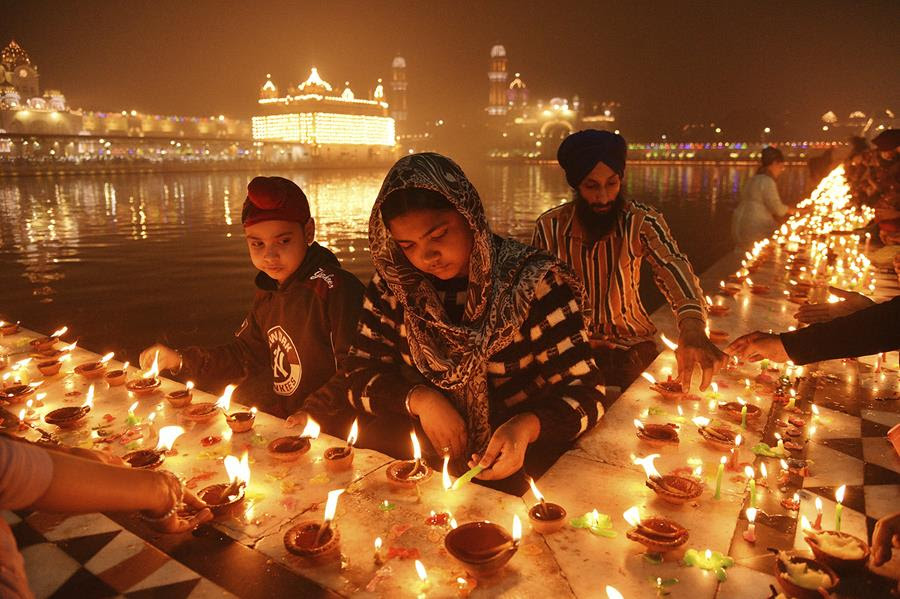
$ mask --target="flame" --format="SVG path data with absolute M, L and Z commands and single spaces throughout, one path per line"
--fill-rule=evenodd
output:
M 63 326 L 63 327 L 53 332 L 50 336 L 52 338 L 58 338 L 65 334 L 68 330 L 68 326 Z
M 754 285 L 752 279 L 750 279 L 749 277 L 745 279 L 747 283 L 751 288 Z
M 636 428 L 640 430 L 644 430 L 644 426 L 642 422 L 638 419 L 634 419 L 633 422 Z
M 746 511 L 746 515 L 748 520 L 751 524 L 755 522 L 756 517 L 757 513 L 757 509 L 753 507 L 749 507 Z
M 156 414 L 155 412 L 151 412 L 148 416 L 147 418 L 148 424 L 152 424 L 155 420 Z
M 225 413 L 229 410 L 231 401 L 231 397 L 236 387 L 235 385 L 229 383 L 224 390 L 222 396 L 221 395 L 215 404 L 216 407 L 222 409 Z
M 78 341 L 76 341 L 72 343 L 64 346 L 60 348 L 61 353 L 62 352 L 72 352 L 76 348 Z
M 337 490 L 333 490 L 328 493 L 324 516 L 324 521 L 329 522 L 333 520 L 335 516 L 337 507 L 338 498 L 346 489 L 339 489 Z
M 815 505 L 817 512 L 821 513 L 823 508 L 823 504 L 821 498 L 817 496 L 815 499 Z
M 449 523 L 449 524 L 452 529 L 456 529 L 458 526 L 456 519 L 451 517 Z
M 818 407 L 814 404 L 811 405 L 811 410 L 814 416 L 817 417 L 818 417 L 820 412 L 819 411 Z
M 224 463 L 225 468 L 228 475 L 229 481 L 233 481 L 237 480 L 242 482 L 245 486 L 249 484 L 250 478 L 250 471 L 247 451 L 245 451 L 240 461 L 233 455 L 226 456 Z
M 195 385 L 193 381 L 188 381 L 185 386 L 185 388 L 187 391 L 191 391 L 194 387 Z
M 410 435 L 412 441 L 414 458 L 416 460 L 421 460 L 421 450 L 419 442 L 416 435 L 413 430 Z
M 801 531 L 812 530 L 812 527 L 809 521 L 805 515 L 801 515 L 800 521 L 800 525 Z
M 420 560 L 416 559 L 415 562 L 415 567 L 417 574 L 419 578 L 423 583 L 427 581 L 427 574 L 426 570 L 424 566 Z
M 712 556 L 712 553 L 710 549 L 707 549 L 705 552 L 705 558 L 708 560 L 710 560 Z
M 93 383 L 89 388 L 87 393 L 87 397 L 85 402 L 82 406 L 93 409 L 94 389 Z
M 741 434 L 737 434 L 735 438 L 735 447 L 739 447 L 741 444 L 743 439 Z
M 713 304 L 713 302 L 710 296 L 706 295 L 705 298 L 708 306 Z
M 660 457 L 660 454 L 652 454 L 643 458 L 633 457 L 633 463 L 641 465 L 643 467 L 648 478 L 655 478 L 660 477 L 660 474 L 654 465 L 654 460 Z
M 788 470 L 788 466 L 787 462 L 783 459 L 778 460 L 780 461 L 781 468 L 784 470 Z
M 764 463 L 760 463 L 760 473 L 762 478 L 767 478 L 767 471 L 766 467 Z
M 29 357 L 21 360 L 17 362 L 13 365 L 12 369 L 16 370 L 24 368 L 34 359 Z
M 136 402 L 132 403 L 128 410 L 129 415 L 133 415 L 134 411 L 137 407 L 139 402 L 135 401 Z
M 353 423 L 349 434 L 347 438 L 347 442 L 348 446 L 354 446 L 357 441 L 358 437 L 358 417 Z
M 374 544 L 375 550 L 378 551 L 381 549 L 383 543 L 381 538 L 380 536 L 375 538 Z
M 799 505 L 800 499 L 799 493 L 797 492 L 795 492 L 793 496 L 793 501 L 794 503 Z
M 158 349 L 155 353 L 153 362 L 150 369 L 142 375 L 142 378 L 149 379 L 154 379 L 159 373 L 158 362 L 159 352 Z
M 681 405 L 679 404 L 677 407 L 677 411 L 679 416 L 683 418 L 684 412 Z
M 831 304 L 838 303 L 844 301 L 844 298 L 841 298 L 833 294 L 829 294 L 828 298 L 827 299 L 827 303 Z
M 317 439 L 320 433 L 321 428 L 319 424 L 312 418 L 308 416 L 307 422 L 300 436 L 303 438 L 313 439 Z
M 26 409 L 27 407 L 30 411 L 34 403 L 34 400 L 30 399 L 26 402 Z
M 712 382 L 711 385 L 712 391 L 714 394 L 718 394 L 719 390 L 719 387 L 717 383 L 716 382 Z
M 646 372 L 642 372 L 641 375 L 644 378 L 652 385 L 655 385 L 657 381 L 656 380 L 651 374 Z
M 254 417 L 255 417 L 258 411 L 258 409 L 254 406 L 255 407 L 251 407 L 250 412 Z
M 727 461 L 727 458 L 724 456 L 723 455 L 720 459 L 720 463 L 721 465 L 725 465 Z
M 20 410 L 19 415 L 19 420 L 20 422 L 24 422 L 25 420 L 26 411 L 24 408 Z
M 105 364 L 111 360 L 114 356 L 114 352 L 110 352 L 101 357 L 99 361 L 101 364 Z
M 46 392 L 41 392 L 43 393 L 38 393 L 35 398 L 38 402 L 42 402 L 43 399 L 46 398 L 47 394 Z
M 537 487 L 533 479 L 534 478 L 529 477 L 529 484 L 532 492 L 537 500 L 540 502 L 544 500 L 544 497 Z
M 838 504 L 842 503 L 844 498 L 846 489 L 846 485 L 841 485 L 837 490 L 835 494 L 835 497 Z
M 674 351 L 678 349 L 678 345 L 674 343 L 665 336 L 665 334 L 660 334 L 660 337 L 662 341 L 670 350 Z
M 452 482 L 449 473 L 448 469 L 449 459 L 450 459 L 449 455 L 445 455 L 444 457 L 442 473 L 442 486 L 445 491 L 449 491 L 452 486 Z
M 127 361 L 122 364 L 122 370 L 126 372 L 127 372 L 128 367 L 130 366 L 130 362 L 128 361 Z
M 42 381 L 38 381 L 29 383 L 29 385 L 32 389 L 36 389 L 42 385 L 43 385 L 45 381 L 41 380 Z
M 162 452 L 166 452 L 172 449 L 173 446 L 176 439 L 186 431 L 180 426 L 167 426 L 160 429 L 158 434 L 159 440 L 155 451 Z M 151 414 L 152 417 L 155 414 Z
M 735 398 L 737 399 L 738 403 L 739 403 L 743 406 L 744 406 L 748 403 L 745 400 L 740 397 Z
M 514 514 L 513 519 L 512 530 L 512 534 L 513 542 L 516 543 L 522 538 L 522 526 L 521 521 L 517 514 Z
M 615 588 L 609 585 L 606 585 L 605 590 L 607 595 L 607 599 L 624 599 L 624 597 L 621 592 L 620 592 Z
M 693 476 L 699 479 L 700 478 L 702 477 L 703 470 L 703 466 L 704 465 L 700 464 L 693 469 Z
M 722 280 L 719 285 L 721 289 L 722 288 L 725 288 L 725 282 Z
M 636 527 L 640 524 L 641 520 L 640 512 L 638 506 L 632 506 L 622 514 L 624 518 L 631 526 Z
M 700 427 L 704 427 L 710 425 L 710 419 L 705 417 L 697 416 L 692 419 L 692 421 L 696 426 Z

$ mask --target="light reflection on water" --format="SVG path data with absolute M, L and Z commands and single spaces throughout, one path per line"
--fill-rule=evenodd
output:
M 0 318 L 18 319 L 31 328 L 48 332 L 66 323 L 85 347 L 100 351 L 115 350 L 134 359 L 137 350 L 158 339 L 178 346 L 191 342 L 210 344 L 224 342 L 242 320 L 253 295 L 252 270 L 243 241 L 239 215 L 251 173 L 237 173 L 104 175 L 3 179 L 0 190 Z M 626 172 L 626 191 L 630 197 L 661 207 L 682 249 L 687 252 L 700 272 L 730 249 L 729 220 L 741 182 L 754 171 L 749 167 L 682 165 L 631 165 Z M 346 268 L 366 282 L 371 273 L 367 236 L 369 211 L 383 179 L 384 170 L 324 170 L 277 173 L 294 179 L 308 193 L 319 241 L 336 252 Z M 463 165 L 481 193 L 494 231 L 529 241 L 535 216 L 567 199 L 570 194 L 558 166 Z M 779 185 L 786 200 L 800 199 L 805 183 L 805 169 L 789 169 Z M 658 305 L 661 298 L 649 284 L 641 291 L 650 305 Z

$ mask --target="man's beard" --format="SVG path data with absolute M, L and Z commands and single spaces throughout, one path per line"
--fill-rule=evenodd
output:
M 576 216 L 588 235 L 590 241 L 596 241 L 605 237 L 615 228 L 618 218 L 624 207 L 624 195 L 620 192 L 612 204 L 610 209 L 602 213 L 594 212 L 589 203 L 576 189 L 575 194 L 575 204 Z

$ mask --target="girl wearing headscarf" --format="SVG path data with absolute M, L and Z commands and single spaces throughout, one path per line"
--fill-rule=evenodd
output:
M 741 189 L 740 201 L 732 216 L 732 235 L 737 248 L 749 248 L 753 243 L 771 235 L 778 224 L 777 220 L 787 215 L 792 210 L 781 202 L 776 184 L 776 180 L 785 169 L 784 157 L 781 151 L 768 145 L 761 153 L 761 164 L 756 173 Z
M 479 195 L 458 165 L 440 154 L 424 153 L 402 157 L 388 173 L 371 213 L 369 235 L 375 273 L 365 293 L 358 334 L 347 361 L 348 398 L 354 409 L 378 416 L 397 415 L 423 429 L 436 455 L 450 455 L 457 471 L 478 464 L 485 468 L 478 477 L 486 480 L 507 478 L 522 469 L 530 443 L 540 443 L 544 448 L 528 454 L 562 453 L 574 439 L 594 426 L 605 410 L 599 372 L 591 354 L 581 310 L 582 286 L 568 267 L 534 248 L 491 233 Z M 410 444 L 399 437 L 398 446 Z

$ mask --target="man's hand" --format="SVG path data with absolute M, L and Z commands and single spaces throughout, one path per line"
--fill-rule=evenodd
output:
M 162 344 L 155 344 L 142 351 L 139 358 L 139 362 L 141 369 L 148 370 L 152 364 L 157 351 L 158 353 L 158 368 L 160 371 L 164 370 L 177 371 L 180 369 L 182 361 L 181 355 L 176 351 Z
M 880 566 L 892 559 L 892 548 L 895 546 L 900 547 L 900 512 L 898 512 L 879 519 L 876 523 L 872 539 L 872 555 L 875 566 Z
M 849 315 L 859 310 L 867 308 L 876 303 L 864 295 L 834 287 L 829 287 L 829 292 L 845 300 L 833 303 L 817 303 L 801 305 L 794 317 L 802 323 L 809 324 L 828 321 L 838 317 Z
M 435 389 L 421 385 L 414 388 L 410 393 L 408 405 L 412 415 L 419 418 L 421 425 L 436 451 L 444 455 L 450 455 L 451 459 L 456 460 L 460 459 L 464 456 L 467 445 L 467 433 L 465 423 L 459 413 L 447 398 Z
M 678 378 L 685 390 L 690 389 L 691 381 L 695 365 L 699 365 L 702 370 L 701 391 L 705 390 L 710 384 L 714 374 L 726 364 L 727 356 L 710 341 L 705 332 L 703 322 L 697 318 L 684 321 L 682 325 L 677 348 L 675 352 L 678 368 Z
M 470 468 L 480 464 L 484 469 L 476 478 L 487 480 L 504 479 L 518 471 L 523 465 L 526 451 L 529 444 L 537 439 L 540 432 L 540 422 L 534 413 L 525 413 L 513 417 L 495 430 L 483 456 L 473 455 L 468 464 Z
M 732 342 L 725 350 L 729 355 L 737 355 L 751 362 L 755 362 L 765 359 L 780 363 L 785 363 L 790 359 L 787 354 L 779 335 L 757 331 L 745 335 Z
M 308 413 L 302 409 L 295 412 L 288 417 L 285 422 L 286 428 L 300 427 L 301 429 L 305 427 L 309 418 Z

